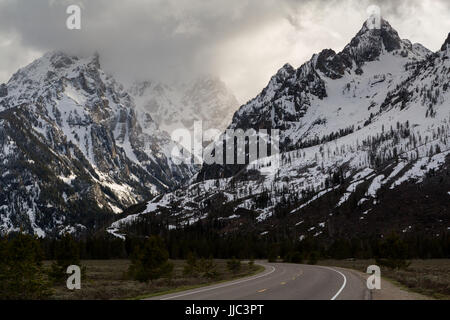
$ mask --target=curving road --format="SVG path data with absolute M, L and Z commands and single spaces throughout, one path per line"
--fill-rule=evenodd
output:
M 349 270 L 343 269 L 308 265 L 256 262 L 260 265 L 264 266 L 265 270 L 257 275 L 225 283 L 152 298 L 152 300 L 364 300 L 370 298 L 370 293 L 361 277 Z

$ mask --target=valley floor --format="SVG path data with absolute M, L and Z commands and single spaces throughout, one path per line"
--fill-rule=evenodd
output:
M 252 268 L 245 263 L 242 263 L 241 270 L 235 274 L 231 273 L 227 268 L 227 260 L 215 260 L 217 267 L 218 276 L 213 279 L 208 279 L 200 277 L 191 277 L 183 275 L 183 269 L 186 261 L 177 260 L 173 261 L 174 265 L 174 272 L 172 280 L 162 279 L 156 280 L 152 283 L 141 283 L 133 280 L 128 277 L 127 272 L 131 262 L 128 260 L 82 260 L 81 265 L 86 268 L 85 279 L 82 279 L 81 290 L 70 291 L 66 287 L 62 285 L 54 287 L 51 299 L 62 300 L 116 300 L 141 298 L 153 296 L 158 294 L 190 289 L 222 281 L 230 280 L 254 274 L 263 270 L 259 265 Z M 50 266 L 51 262 L 46 260 L 45 267 Z
M 219 275 L 214 279 L 209 279 L 198 277 L 191 277 L 183 275 L 184 260 L 174 260 L 174 275 L 171 280 L 161 279 L 148 284 L 136 282 L 127 276 L 127 271 L 130 265 L 130 260 L 84 260 L 81 265 L 86 268 L 86 275 L 82 282 L 82 289 L 78 291 L 70 291 L 64 286 L 55 286 L 53 295 L 51 299 L 62 300 L 103 300 L 147 298 L 164 293 L 171 293 L 247 276 L 263 271 L 262 267 L 250 268 L 246 263 L 242 263 L 242 267 L 238 274 L 233 274 L 227 269 L 226 260 L 215 260 Z M 450 259 L 441 259 L 437 260 L 412 260 L 410 266 L 405 270 L 396 271 L 381 267 L 382 283 L 382 289 L 372 291 L 372 300 L 411 300 L 434 299 L 450 299 Z M 374 260 L 321 260 L 318 265 L 330 266 L 349 269 L 360 277 L 367 278 L 366 270 L 369 265 L 376 264 Z M 44 265 L 49 266 L 51 262 L 47 261 Z

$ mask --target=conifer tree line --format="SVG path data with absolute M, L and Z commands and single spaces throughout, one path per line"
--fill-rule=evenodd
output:
M 14 234 L 1 238 L 1 259 L 3 263 L 12 255 L 12 259 L 20 259 L 20 253 L 14 254 L 14 246 L 17 240 L 26 237 L 31 243 L 28 251 L 34 260 L 48 260 L 55 261 L 52 267 L 56 274 L 71 264 L 79 265 L 81 260 L 133 259 L 137 247 L 144 247 L 149 238 L 153 236 L 157 237 L 171 259 L 187 259 L 190 254 L 195 254 L 198 258 L 235 259 L 267 259 L 270 255 L 274 255 L 278 258 L 289 260 L 291 256 L 301 254 L 304 261 L 313 253 L 320 259 L 342 259 L 353 258 L 360 259 L 383 258 L 393 256 L 386 251 L 393 238 L 400 249 L 398 255 L 406 259 L 431 259 L 450 258 L 450 234 L 446 233 L 439 235 L 416 234 L 405 236 L 392 233 L 383 238 L 378 237 L 326 240 L 309 237 L 298 240 L 281 235 L 235 234 L 226 236 L 214 231 L 204 229 L 200 226 L 193 226 L 183 230 L 174 230 L 149 234 L 148 236 L 128 237 L 124 240 L 108 235 L 98 236 L 85 239 L 76 239 L 70 236 L 64 236 L 58 239 L 41 239 L 26 235 Z
M 53 243 L 52 262 L 46 268 L 42 261 L 50 259 L 45 249 L 46 245 L 45 240 L 25 233 L 20 232 L 10 234 L 0 238 L 0 300 L 33 300 L 49 298 L 52 294 L 52 286 L 65 284 L 67 276 L 67 268 L 72 265 L 76 265 L 82 267 L 80 260 L 80 243 L 71 236 L 67 235 L 62 236 L 57 242 Z M 82 269 L 82 274 L 84 274 L 85 269 Z

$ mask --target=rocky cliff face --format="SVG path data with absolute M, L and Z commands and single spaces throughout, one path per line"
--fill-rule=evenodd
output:
M 0 197 L 0 232 L 23 229 L 43 236 L 69 230 L 75 231 L 94 230 L 113 213 L 120 213 L 124 208 L 149 198 L 160 192 L 169 190 L 191 177 L 195 170 L 192 166 L 174 164 L 171 157 L 171 150 L 175 145 L 166 134 L 160 131 L 149 115 L 135 108 L 134 101 L 121 85 L 101 69 L 98 55 L 85 59 L 58 52 L 51 52 L 14 74 L 7 84 L 0 87 L 0 169 L 2 195 Z
M 447 51 L 447 53 L 450 49 L 450 33 L 449 33 L 447 38 L 441 48 L 441 51 Z

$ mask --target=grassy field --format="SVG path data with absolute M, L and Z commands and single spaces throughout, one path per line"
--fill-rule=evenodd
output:
M 450 299 L 450 260 L 445 259 L 439 260 L 412 260 L 410 266 L 405 270 L 392 270 L 385 267 L 381 267 L 381 273 L 382 277 L 400 285 L 406 289 L 438 299 Z M 318 263 L 321 265 L 334 266 L 358 270 L 365 273 L 368 266 L 376 264 L 374 260 L 357 260 L 353 261 L 345 260 L 325 260 Z
M 225 260 L 216 260 L 218 275 L 215 279 L 207 279 L 199 277 L 187 277 L 183 275 L 184 261 L 172 261 L 174 264 L 174 273 L 172 279 L 160 279 L 148 284 L 135 281 L 128 277 L 127 271 L 131 261 L 126 260 L 86 260 L 81 262 L 82 266 L 87 268 L 85 277 L 82 281 L 82 286 L 81 290 L 70 291 L 63 285 L 55 286 L 52 299 L 63 300 L 94 300 L 127 299 L 134 299 L 138 297 L 146 297 L 170 291 L 171 292 L 206 285 L 212 283 L 229 280 L 254 274 L 263 270 L 263 268 L 255 265 L 253 269 L 246 263 L 242 263 L 241 270 L 235 274 L 231 273 L 227 268 Z M 47 261 L 44 266 L 50 266 L 51 262 Z

